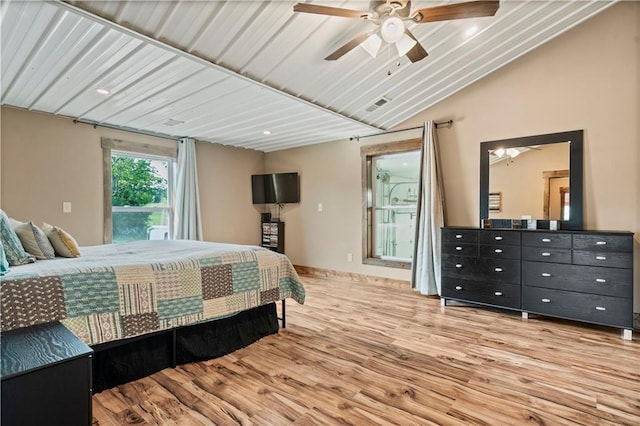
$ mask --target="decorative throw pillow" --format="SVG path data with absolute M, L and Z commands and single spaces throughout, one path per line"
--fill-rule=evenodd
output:
M 56 254 L 63 257 L 79 257 L 80 253 L 78 245 L 75 239 L 69 234 L 61 228 L 43 222 L 43 230 L 55 250 Z
M 0 238 L 2 241 L 6 257 L 10 266 L 15 266 L 34 262 L 36 259 L 25 251 L 9 220 L 9 219 L 4 211 L 0 210 Z
M 2 244 L 0 244 L 0 275 L 4 275 L 9 272 L 9 266 L 8 261 L 6 257 L 4 249 Z
M 14 229 L 24 248 L 29 253 L 36 257 L 35 258 L 40 260 L 45 259 L 51 259 L 55 257 L 55 251 L 49 240 L 43 231 L 31 222 L 21 223 L 14 225 Z

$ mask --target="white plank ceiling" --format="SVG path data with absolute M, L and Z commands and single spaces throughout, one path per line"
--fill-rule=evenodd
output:
M 374 24 L 361 20 L 292 12 L 295 1 L 44 1 L 2 0 L 1 10 L 1 104 L 70 117 L 87 122 L 175 137 L 188 136 L 200 140 L 265 151 L 271 151 L 376 133 L 393 127 L 612 5 L 613 1 L 502 1 L 496 16 L 408 26 L 430 55 L 413 65 L 406 57 L 399 58 L 389 45 L 374 59 L 358 47 L 335 62 L 323 61 L 328 54 L 362 32 L 372 29 Z M 312 1 L 308 3 L 368 11 L 367 1 Z M 413 1 L 412 10 L 451 2 Z M 390 101 L 371 112 L 366 110 L 383 97 Z M 109 90 L 108 96 L 96 93 L 98 87 Z M 478 27 L 474 35 L 465 35 L 471 26 Z

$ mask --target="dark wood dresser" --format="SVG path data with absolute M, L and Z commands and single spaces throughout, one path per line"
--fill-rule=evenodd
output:
M 633 234 L 629 232 L 553 231 L 518 229 L 488 229 L 449 227 L 442 229 L 442 304 L 450 299 L 521 311 L 524 318 L 532 313 L 615 327 L 623 329 L 623 338 L 631 340 L 633 325 Z
M 17 425 L 21 426 L 36 425 L 90 425 L 92 421 L 91 378 L 91 358 L 94 351 L 61 324 L 54 322 L 10 331 L 2 333 L 1 368 L 1 426 Z

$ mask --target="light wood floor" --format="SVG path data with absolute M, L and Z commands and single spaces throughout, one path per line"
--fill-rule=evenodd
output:
M 636 331 L 633 341 L 622 341 L 619 330 L 540 318 L 522 320 L 519 314 L 472 307 L 440 307 L 438 299 L 421 296 L 408 289 L 304 277 L 308 300 L 302 307 L 294 302 L 287 303 L 288 328 L 223 358 L 166 369 L 151 376 L 93 396 L 94 423 L 102 426 L 130 424 L 203 425 L 219 424 L 274 425 L 368 425 L 389 424 L 406 425 L 443 424 L 640 425 L 640 341 Z

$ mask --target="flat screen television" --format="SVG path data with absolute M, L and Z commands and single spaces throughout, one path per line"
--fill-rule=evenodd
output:
M 272 174 L 252 175 L 252 192 L 253 204 L 275 204 L 298 203 L 300 198 L 299 193 L 299 184 L 298 173 L 294 172 L 290 173 L 282 173 Z

